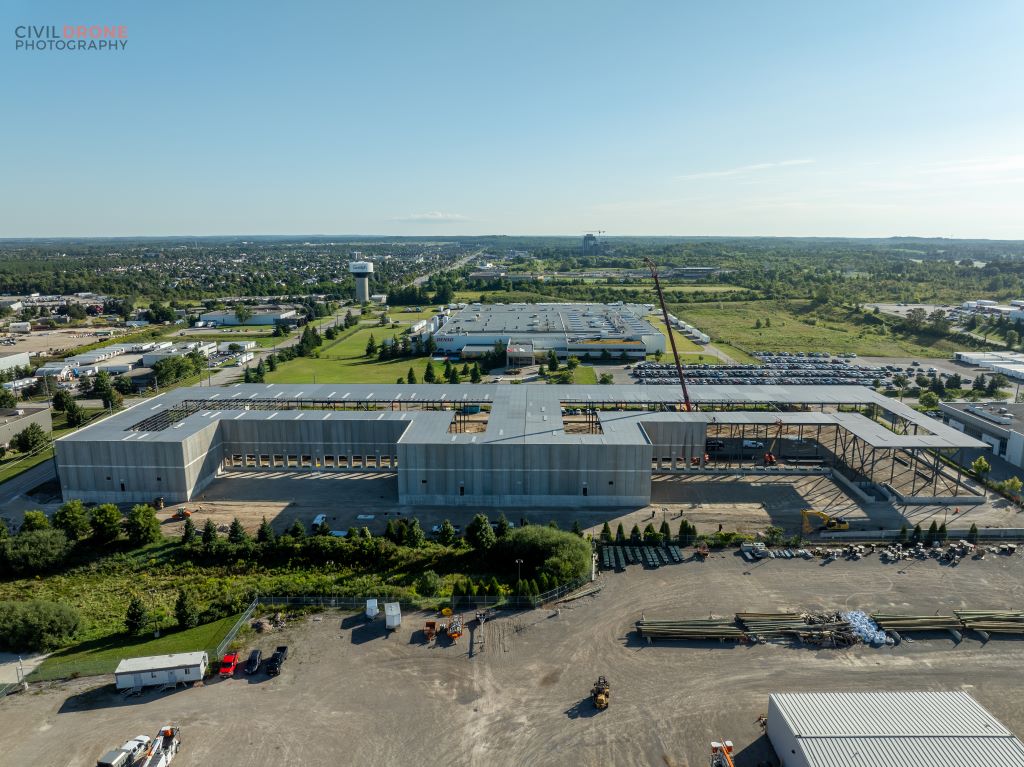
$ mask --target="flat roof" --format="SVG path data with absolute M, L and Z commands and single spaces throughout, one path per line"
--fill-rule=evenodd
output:
M 597 337 L 638 339 L 642 336 L 661 333 L 643 317 L 649 312 L 644 305 L 617 305 L 593 303 L 553 303 L 519 304 L 474 304 L 451 314 L 448 320 L 437 332 L 441 335 L 519 335 L 523 336 L 556 335 L 571 338 L 590 338 Z
M 1024 766 L 1024 745 L 1001 723 L 968 694 L 962 691 L 930 692 L 863 692 L 780 693 L 770 695 L 771 715 L 778 711 L 808 764 L 814 767 L 832 767 L 836 765 L 898 765 L 902 767 L 962 767 L 966 765 L 997 764 L 1003 767 Z M 769 721 L 769 733 L 776 723 Z
M 165 670 L 200 665 L 209 660 L 206 652 L 192 652 L 130 658 L 122 659 L 115 670 L 115 674 L 126 673 L 138 673 L 146 671 Z
M 688 388 L 693 402 L 706 408 L 717 405 L 760 406 L 765 410 L 704 410 L 682 413 L 682 391 L 674 386 L 637 385 L 351 384 L 239 384 L 228 388 L 191 387 L 172 390 L 62 437 L 60 441 L 140 441 L 177 442 L 224 419 L 279 420 L 402 420 L 416 427 L 403 432 L 400 442 L 485 444 L 490 443 L 633 444 L 647 440 L 639 424 L 644 420 L 763 424 L 769 427 L 774 423 L 841 426 L 876 448 L 987 448 L 986 444 L 864 386 L 701 385 Z M 464 404 L 490 406 L 486 432 L 448 434 L 448 426 L 455 415 L 454 410 L 409 410 L 406 405 L 441 405 L 452 407 Z M 604 434 L 565 434 L 561 407 L 584 407 L 601 405 L 633 406 L 638 410 L 597 412 Z M 918 433 L 899 434 L 857 413 L 815 410 L 782 410 L 796 405 L 831 407 L 874 404 L 916 428 Z M 371 403 L 388 409 L 332 409 L 354 403 Z M 167 412 L 177 413 L 171 421 L 154 417 Z

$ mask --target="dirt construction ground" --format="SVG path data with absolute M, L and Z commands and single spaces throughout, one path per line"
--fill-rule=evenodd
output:
M 949 635 L 919 636 L 895 647 L 818 650 L 775 644 L 664 643 L 651 646 L 637 638 L 632 627 L 637 618 L 705 617 L 742 611 L 859 609 L 935 613 L 961 607 L 1005 609 L 1024 606 L 1024 561 L 998 555 L 948 568 L 932 561 L 883 565 L 875 555 L 861 561 L 769 560 L 751 566 L 731 553 L 648 571 L 636 567 L 599 577 L 600 592 L 554 608 L 507 614 L 471 630 L 455 645 L 425 643 L 419 630 L 428 615 L 406 614 L 399 630 L 386 636 L 380 621 L 330 611 L 298 618 L 288 628 L 250 640 L 266 650 L 285 642 L 292 652 L 279 678 L 239 676 L 172 693 L 149 692 L 128 702 L 113 691 L 110 678 L 83 679 L 30 690 L 0 701 L 0 763 L 7 765 L 90 765 L 104 750 L 170 721 L 182 727 L 183 748 L 175 767 L 357 764 L 418 765 L 440 759 L 463 765 L 654 765 L 704 767 L 710 740 L 732 739 L 739 767 L 780 764 L 754 720 L 767 711 L 767 694 L 777 690 L 967 690 L 1017 734 L 1024 734 L 1024 704 L 1019 687 L 1024 641 L 1004 638 L 983 643 L 970 633 L 958 645 Z M 612 691 L 610 709 L 599 713 L 590 704 L 587 693 L 599 673 L 608 676 Z
M 463 527 L 481 510 L 495 521 L 502 512 L 514 523 L 525 517 L 532 523 L 546 524 L 553 520 L 566 530 L 578 519 L 584 529 L 597 533 L 606 520 L 614 530 L 620 522 L 628 533 L 633 524 L 658 526 L 665 518 L 675 531 L 681 514 L 703 534 L 716 531 L 720 523 L 726 531 L 754 532 L 774 524 L 792 535 L 802 531 L 802 510 L 812 508 L 848 519 L 852 530 L 898 529 L 900 525 L 928 527 L 933 519 L 959 530 L 974 522 L 980 527 L 1024 527 L 1018 508 L 996 495 L 980 506 L 964 507 L 959 514 L 944 506 L 895 507 L 886 503 L 862 505 L 826 476 L 702 477 L 663 475 L 654 476 L 651 505 L 636 509 L 604 510 L 600 509 L 534 508 L 413 507 L 397 505 L 397 479 L 394 473 L 340 473 L 283 471 L 263 472 L 228 471 L 205 489 L 194 502 L 169 506 L 160 514 L 166 535 L 180 534 L 181 524 L 172 518 L 179 506 L 195 512 L 193 521 L 200 529 L 209 517 L 225 532 L 235 515 L 250 532 L 255 531 L 264 515 L 279 532 L 288 528 L 296 518 L 302 520 L 308 530 L 317 514 L 324 513 L 332 530 L 366 526 L 375 534 L 382 534 L 389 518 L 416 516 L 426 531 L 446 518 Z

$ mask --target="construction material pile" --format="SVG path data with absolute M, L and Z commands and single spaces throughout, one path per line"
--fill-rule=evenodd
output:
M 675 620 L 637 620 L 637 629 L 641 637 L 652 639 L 686 640 L 727 639 L 739 641 L 747 640 L 747 636 L 736 624 L 734 619 L 722 618 L 711 618 L 707 619 Z
M 930 615 L 889 614 L 874 613 L 870 616 L 884 631 L 892 633 L 896 638 L 900 639 L 900 633 L 949 631 L 958 643 L 962 638 L 961 632 L 963 625 L 957 616 Z
M 885 631 L 880 629 L 876 622 L 866 613 L 862 611 L 848 611 L 842 613 L 842 617 L 848 622 L 854 632 L 864 643 L 878 645 L 885 643 L 887 639 Z
M 806 644 L 837 646 L 845 647 L 856 643 L 857 638 L 849 623 L 837 613 L 821 614 L 783 613 L 737 613 L 737 619 L 750 637 L 758 641 L 766 641 L 776 639 L 795 639 Z
M 973 630 L 984 635 L 995 633 L 1006 634 L 1024 634 L 1024 611 L 969 611 L 963 610 L 954 612 L 966 629 Z

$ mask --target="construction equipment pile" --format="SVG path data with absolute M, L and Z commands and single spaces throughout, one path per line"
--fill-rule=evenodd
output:
M 957 616 L 935 615 L 889 614 L 875 613 L 870 616 L 878 626 L 885 631 L 900 632 L 932 632 L 947 631 L 958 632 L 963 629 L 963 624 Z

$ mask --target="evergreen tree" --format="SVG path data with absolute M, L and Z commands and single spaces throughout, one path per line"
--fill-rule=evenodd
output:
M 938 527 L 937 522 L 933 520 L 926 534 L 924 542 L 926 546 L 931 546 L 936 541 L 938 533 Z
M 976 524 L 972 523 L 967 536 L 967 541 L 973 544 L 977 544 L 979 536 L 979 532 Z
M 908 542 L 908 532 L 906 524 L 901 525 L 898 536 L 897 541 L 902 544 Z
M 660 530 L 661 541 L 666 542 L 670 541 L 671 537 L 671 533 L 669 524 L 667 520 L 663 520 Z
M 146 625 L 149 619 L 148 612 L 142 599 L 135 594 L 131 599 L 128 606 L 125 619 L 125 625 L 126 631 L 130 634 L 137 634 L 141 632 Z
M 510 532 L 510 524 L 504 513 L 502 513 L 499 518 L 496 524 L 495 531 L 496 537 L 500 539 L 505 537 Z
M 177 624 L 180 629 L 188 629 L 196 627 L 199 624 L 200 612 L 193 598 L 183 589 L 179 589 L 178 591 L 174 610 Z
M 600 539 L 602 543 L 607 544 L 611 543 L 612 537 L 612 533 L 609 525 L 607 520 L 603 525 L 600 535 Z
M 572 532 L 582 538 L 584 534 L 580 524 L 578 520 L 574 520 Z
M 437 538 L 438 542 L 446 546 L 452 545 L 457 540 L 457 534 L 454 527 L 450 521 L 446 519 L 441 523 Z
M 194 542 L 197 534 L 196 527 L 192 520 L 190 518 L 185 520 L 183 527 L 181 540 L 184 545 L 188 545 Z
M 476 384 L 480 383 L 482 379 L 480 368 L 478 363 L 474 363 L 474 365 L 470 373 L 470 379 L 471 383 Z
M 630 542 L 635 545 L 642 543 L 642 537 L 640 529 L 635 523 L 630 532 Z
M 286 534 L 294 538 L 299 539 L 305 537 L 306 531 L 301 519 L 296 518 L 295 520 L 288 530 Z
M 944 542 L 947 540 L 948 536 L 946 523 L 944 522 L 939 525 L 937 533 L 937 540 Z
M 428 360 L 426 365 L 424 374 L 423 378 L 424 382 L 428 384 L 432 384 L 436 382 L 436 376 L 433 365 L 431 360 Z
M 377 351 L 377 346 L 375 338 L 371 332 L 365 348 L 365 356 L 372 357 Z
M 244 529 L 239 519 L 236 516 L 231 523 L 227 537 L 229 543 L 236 545 L 241 544 L 248 541 L 248 535 Z
M 202 543 L 205 548 L 209 549 L 214 545 L 218 538 L 217 526 L 212 519 L 207 519 L 204 525 L 202 535 Z
M 264 515 L 257 531 L 256 540 L 259 543 L 268 543 L 274 539 L 274 533 L 272 528 Z
M 617 527 L 615 539 L 615 543 L 621 545 L 626 543 L 626 538 L 623 525 L 622 523 L 619 523 Z
M 411 365 L 406 376 L 406 381 L 410 384 L 414 384 L 418 383 L 414 369 Z
M 425 541 L 425 535 L 419 522 L 416 518 L 413 518 L 407 527 L 405 537 L 405 545 L 414 548 L 418 548 L 424 545 Z

